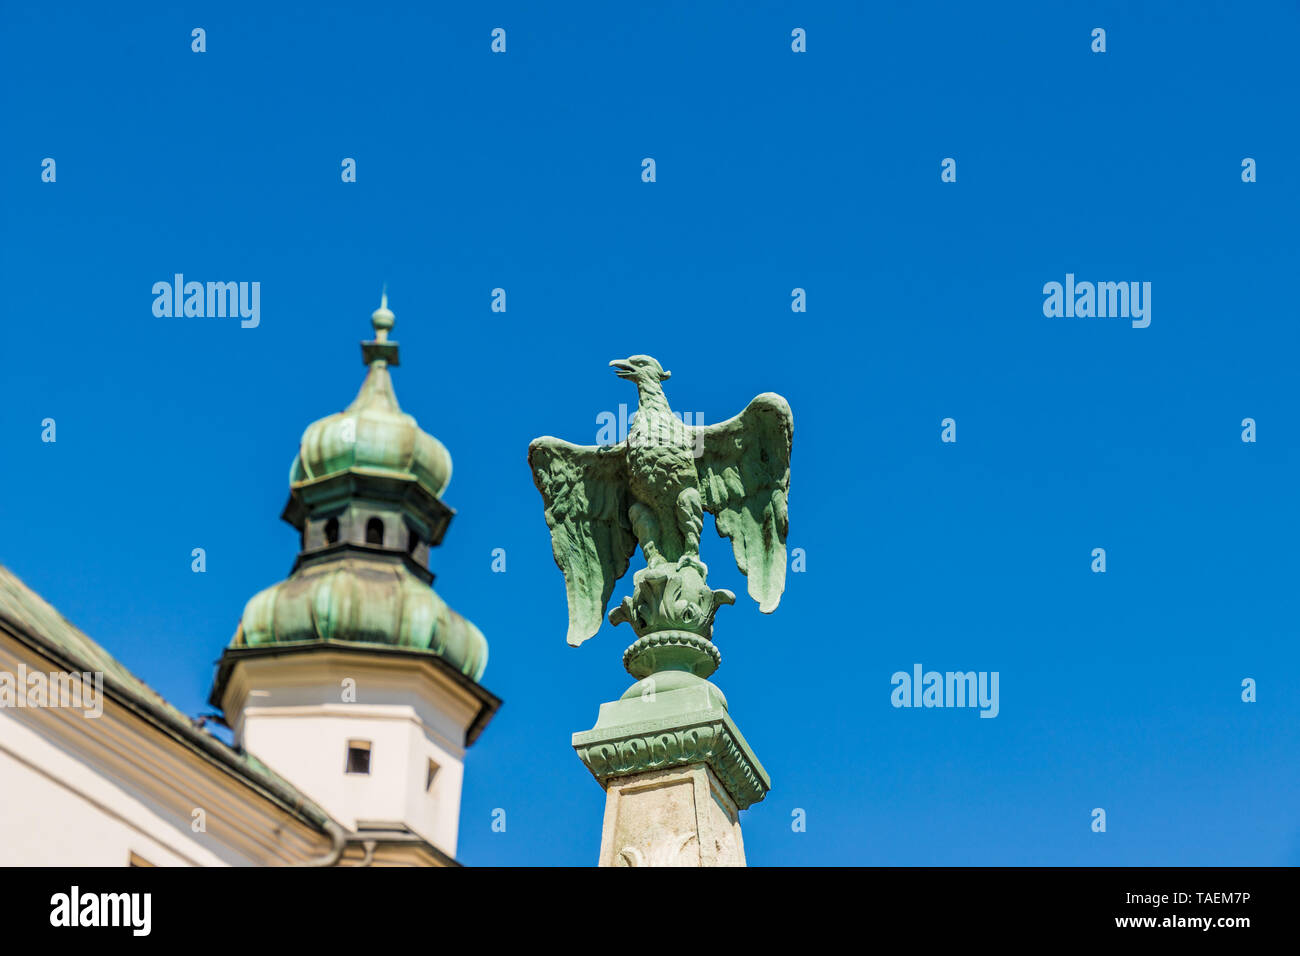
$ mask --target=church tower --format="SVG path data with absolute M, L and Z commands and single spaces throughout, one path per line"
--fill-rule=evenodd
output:
M 247 603 L 236 633 L 220 660 L 210 702 L 224 713 L 237 744 L 317 802 L 349 831 L 349 844 L 364 845 L 371 862 L 448 863 L 455 861 L 464 755 L 501 703 L 479 683 L 487 662 L 488 643 L 476 626 L 449 608 L 432 588 L 431 549 L 440 544 L 454 513 L 442 500 L 452 472 L 448 450 L 399 408 L 389 371 L 398 364 L 398 343 L 387 338 L 395 320 L 385 297 L 372 317 L 375 338 L 361 344 L 368 371 L 356 398 L 345 410 L 308 425 L 290 472 L 290 495 L 282 517 L 301 533 L 301 547 L 288 579 L 258 593 Z

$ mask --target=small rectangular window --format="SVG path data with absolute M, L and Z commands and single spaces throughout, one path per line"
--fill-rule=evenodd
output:
M 348 745 L 345 773 L 352 774 L 370 774 L 371 746 L 370 741 L 357 740 L 349 740 Z
M 428 763 L 426 781 L 426 792 L 431 792 L 439 767 L 437 763 L 430 759 Z

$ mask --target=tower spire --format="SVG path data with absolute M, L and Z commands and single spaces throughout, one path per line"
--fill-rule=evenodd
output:
M 377 363 L 394 366 L 399 365 L 398 342 L 388 340 L 388 335 L 395 323 L 395 316 L 388 306 L 386 282 L 381 293 L 381 305 L 372 313 L 371 320 L 375 333 L 375 339 L 362 343 L 363 355 L 363 364 L 374 367 Z

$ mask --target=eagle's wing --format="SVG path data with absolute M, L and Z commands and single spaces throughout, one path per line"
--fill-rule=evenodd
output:
M 748 576 L 748 594 L 759 603 L 761 612 L 770 613 L 778 606 L 785 584 L 786 538 L 788 527 L 787 502 L 793 427 L 792 411 L 784 398 L 773 393 L 764 393 L 756 397 L 740 415 L 721 423 L 697 429 L 696 448 L 701 450 L 697 465 L 704 510 L 714 514 L 719 535 L 730 538 L 739 570 Z
M 554 558 L 565 577 L 569 611 L 568 643 L 575 647 L 598 632 L 616 581 L 624 575 L 637 545 L 628 516 L 629 498 L 625 445 L 579 446 L 549 436 L 536 439 L 530 444 L 528 458 L 536 485 L 544 499 L 546 521 L 551 531 Z

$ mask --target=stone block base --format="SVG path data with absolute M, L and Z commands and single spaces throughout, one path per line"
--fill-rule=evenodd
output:
M 706 763 L 694 764 L 610 779 L 607 784 L 607 797 L 599 866 L 745 866 L 745 859 L 737 806 Z

